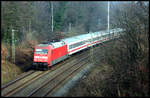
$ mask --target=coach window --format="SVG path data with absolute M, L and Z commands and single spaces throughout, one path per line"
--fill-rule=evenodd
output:
M 89 42 L 89 40 L 86 40 L 86 42 Z
M 70 45 L 69 48 L 70 49 L 74 46 L 72 45 Z

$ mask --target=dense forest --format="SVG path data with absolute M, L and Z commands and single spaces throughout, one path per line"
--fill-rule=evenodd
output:
M 105 2 L 83 2 L 85 1 L 77 2 L 58 2 L 56 1 L 52 2 L 48 1 L 28 2 L 22 2 L 14 1 L 12 2 L 2 2 L 1 12 L 2 28 L 2 41 L 7 42 L 11 41 L 11 30 L 13 29 L 18 30 L 15 34 L 15 39 L 18 41 L 22 41 L 26 39 L 38 39 L 51 39 L 55 36 L 56 32 L 70 32 L 79 33 L 77 32 L 85 33 L 91 31 L 97 31 L 103 29 L 105 29 L 107 24 L 107 3 Z M 51 6 L 53 3 L 53 11 L 54 31 L 53 33 L 51 29 L 52 21 L 52 15 Z

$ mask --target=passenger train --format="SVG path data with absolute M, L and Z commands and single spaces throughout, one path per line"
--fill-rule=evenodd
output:
M 33 53 L 34 51 L 33 58 L 33 65 L 31 65 L 35 68 L 41 69 L 47 69 L 54 65 L 55 64 L 59 62 L 64 60 L 65 59 L 69 56 L 82 50 L 97 44 L 102 43 L 111 39 L 118 38 L 123 30 L 124 29 L 118 28 L 117 29 L 113 29 L 109 30 L 109 34 L 107 30 L 96 32 L 85 34 L 80 35 L 68 38 L 62 39 L 60 41 L 56 42 L 50 42 L 39 44 L 36 46 L 34 48 Z M 108 37 L 111 36 L 110 38 Z

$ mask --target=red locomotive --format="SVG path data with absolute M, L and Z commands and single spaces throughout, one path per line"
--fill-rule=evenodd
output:
M 56 42 L 48 42 L 40 44 L 36 46 L 35 45 L 34 51 L 33 62 L 33 66 L 39 69 L 39 68 L 46 69 L 55 64 L 67 58 L 69 54 L 70 55 L 71 55 L 84 49 L 100 43 L 101 43 L 110 39 L 109 36 L 114 36 L 110 38 L 115 38 L 119 36 L 120 32 L 124 31 L 123 30 L 119 28 L 110 30 L 110 33 L 106 32 L 108 31 L 101 31 L 92 33 L 84 34 L 78 36 L 62 39 L 60 41 Z
M 36 46 L 35 46 L 34 50 L 33 63 L 34 61 L 33 66 L 36 66 L 37 69 L 37 67 L 40 68 L 48 68 L 53 65 L 68 57 L 67 44 L 65 42 L 61 41 L 60 42 L 56 42 L 52 43 L 49 42 L 40 44 Z

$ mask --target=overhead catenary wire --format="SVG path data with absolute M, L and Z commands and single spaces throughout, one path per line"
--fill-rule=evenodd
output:
M 110 39 L 110 34 L 109 27 L 110 29 L 109 24 L 109 20 L 110 20 L 109 16 L 110 10 L 109 11 L 110 7 L 110 2 L 108 0 L 108 29 L 109 37 Z
M 52 16 L 51 14 L 52 22 L 52 26 L 51 24 L 52 27 L 51 28 L 53 33 L 53 2 L 51 0 L 51 8 Z
M 90 56 L 91 64 L 95 63 L 94 62 L 93 53 L 93 45 L 92 45 L 93 39 L 92 32 L 90 32 L 91 38 L 90 42 L 92 46 L 91 46 L 90 52 Z

